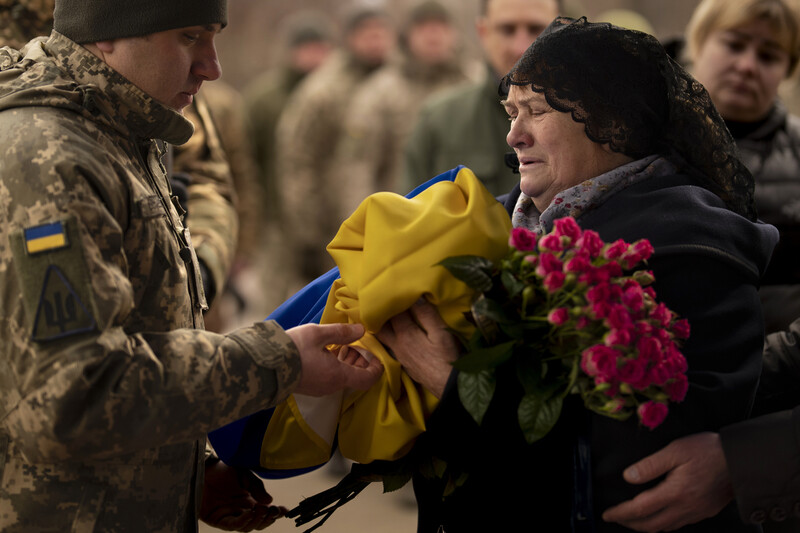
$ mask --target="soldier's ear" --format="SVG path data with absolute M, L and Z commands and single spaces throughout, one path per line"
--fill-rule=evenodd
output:
M 114 49 L 114 40 L 107 40 L 105 41 L 99 41 L 93 44 L 104 54 L 113 53 Z

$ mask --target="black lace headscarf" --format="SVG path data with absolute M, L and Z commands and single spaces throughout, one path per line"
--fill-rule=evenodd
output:
M 735 143 L 704 87 L 667 55 L 661 43 L 646 33 L 620 28 L 607 23 L 590 23 L 585 18 L 575 19 L 559 17 L 540 35 L 501 82 L 499 91 L 502 97 L 507 97 L 510 85 L 530 86 L 533 91 L 544 94 L 549 105 L 558 111 L 569 112 L 574 120 L 585 125 L 585 132 L 592 141 L 609 145 L 611 149 L 637 159 L 653 154 L 660 154 L 694 177 L 698 185 L 717 194 L 731 210 L 751 220 L 756 220 L 753 177 L 738 157 Z

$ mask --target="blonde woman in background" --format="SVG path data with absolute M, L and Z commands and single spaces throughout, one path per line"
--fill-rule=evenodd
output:
M 776 226 L 780 230 L 781 239 L 762 284 L 760 295 L 764 309 L 766 333 L 784 330 L 800 315 L 800 264 L 794 259 L 800 242 L 800 118 L 788 113 L 778 96 L 778 86 L 794 72 L 800 52 L 800 3 L 796 0 L 704 0 L 699 4 L 691 18 L 686 31 L 686 49 L 692 73 L 706 88 L 736 141 L 742 159 L 756 179 L 756 205 L 760 219 Z

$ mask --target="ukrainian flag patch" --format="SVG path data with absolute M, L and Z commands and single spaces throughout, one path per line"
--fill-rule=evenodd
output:
M 24 234 L 25 248 L 28 254 L 36 254 L 61 249 L 68 246 L 68 241 L 65 228 L 63 222 L 59 221 L 30 228 L 24 229 Z

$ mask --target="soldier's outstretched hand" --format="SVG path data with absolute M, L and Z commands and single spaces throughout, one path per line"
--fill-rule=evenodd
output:
M 359 339 L 364 333 L 363 326 L 356 324 L 307 324 L 287 330 L 287 332 L 299 350 L 302 364 L 300 381 L 295 393 L 316 396 L 323 396 L 347 388 L 362 390 L 368 389 L 382 376 L 383 368 L 378 358 L 368 355 L 360 357 L 339 357 L 328 347 L 347 345 Z

